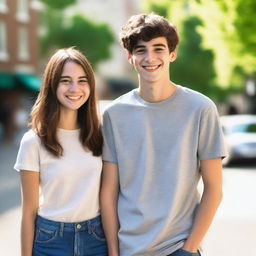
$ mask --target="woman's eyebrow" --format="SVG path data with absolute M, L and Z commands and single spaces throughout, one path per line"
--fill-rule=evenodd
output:
M 71 78 L 69 79 L 73 78 L 70 76 L 62 76 L 59 78 Z M 88 76 L 86 75 L 85 76 L 81 76 L 77 77 L 80 79 L 81 78 L 88 78 Z

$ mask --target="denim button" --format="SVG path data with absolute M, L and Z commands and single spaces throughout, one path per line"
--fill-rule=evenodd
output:
M 76 228 L 79 229 L 81 228 L 81 225 L 79 224 L 77 224 Z

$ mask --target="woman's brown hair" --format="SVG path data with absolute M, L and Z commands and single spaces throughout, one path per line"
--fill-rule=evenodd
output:
M 102 153 L 102 147 L 103 141 L 96 104 L 95 79 L 93 70 L 87 58 L 79 51 L 73 48 L 59 49 L 50 59 L 45 69 L 42 82 L 42 86 L 37 99 L 32 109 L 31 113 L 30 124 L 32 128 L 38 135 L 46 149 L 55 156 L 60 157 L 63 153 L 63 149 L 57 138 L 57 127 L 60 116 L 60 104 L 56 96 L 56 92 L 64 66 L 66 62 L 73 62 L 81 66 L 84 70 L 88 77 L 88 81 L 90 88 L 90 95 L 88 99 L 78 110 L 78 124 L 80 128 L 80 140 L 83 146 L 91 151 L 94 156 L 100 156 Z

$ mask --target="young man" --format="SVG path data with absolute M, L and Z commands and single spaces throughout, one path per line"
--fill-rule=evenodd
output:
M 104 163 L 101 196 L 101 204 L 103 223 L 108 243 L 109 256 L 163 256 L 170 255 L 177 256 L 200 255 L 198 248 L 211 223 L 222 196 L 222 169 L 221 158 L 225 156 L 221 129 L 216 108 L 211 100 L 199 93 L 176 84 L 170 81 L 169 64 L 176 59 L 176 47 L 178 43 L 178 37 L 175 27 L 162 17 L 154 14 L 142 14 L 131 17 L 127 24 L 122 28 L 121 39 L 124 47 L 128 53 L 128 60 L 134 67 L 138 75 L 139 88 L 132 91 L 115 100 L 103 115 L 103 129 L 105 142 L 103 157 Z M 202 198 L 200 199 L 197 190 L 197 185 L 201 175 L 204 186 Z

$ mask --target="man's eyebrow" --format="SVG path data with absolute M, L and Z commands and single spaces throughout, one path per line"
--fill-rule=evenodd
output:
M 155 44 L 152 46 L 157 47 L 162 47 L 166 48 L 167 46 L 164 44 L 162 44 L 158 43 L 160 44 Z
M 153 44 L 153 47 L 162 47 L 166 48 L 167 46 L 164 44 L 158 43 L 160 44 Z M 144 45 L 136 45 L 134 48 L 134 49 L 143 48 L 143 49 L 147 47 Z
M 147 48 L 143 45 L 137 45 L 133 48 L 135 49 L 142 48 Z

